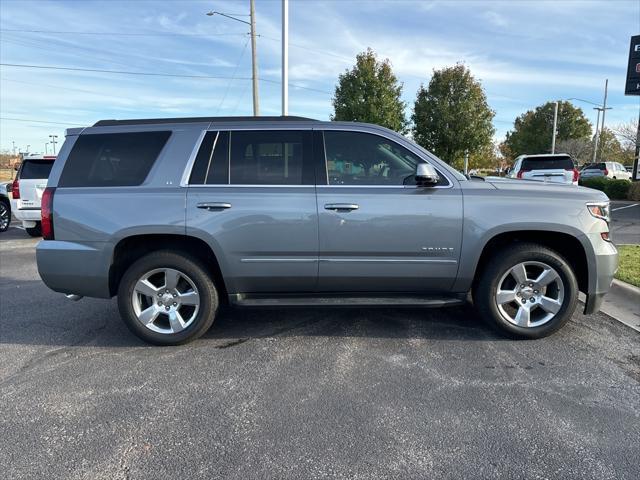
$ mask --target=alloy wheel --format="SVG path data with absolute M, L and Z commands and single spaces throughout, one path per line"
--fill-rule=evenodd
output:
M 560 310 L 564 302 L 565 290 L 562 279 L 557 271 L 545 263 L 536 261 L 520 262 L 509 269 L 500 279 L 495 295 L 495 302 L 500 315 L 507 321 L 517 326 L 527 328 L 538 327 L 547 323 L 553 319 Z
M 200 303 L 200 296 L 197 288 L 191 278 L 178 270 L 170 268 L 158 268 L 145 273 L 135 284 L 132 295 L 132 303 L 134 312 L 138 321 L 148 329 L 158 333 L 167 334 L 174 334 L 182 331 L 190 326 L 198 314 Z

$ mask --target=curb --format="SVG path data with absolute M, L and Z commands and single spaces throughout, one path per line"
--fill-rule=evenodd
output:
M 614 278 L 610 290 L 604 299 L 600 311 L 640 333 L 640 288 Z M 581 301 L 584 298 L 581 293 Z

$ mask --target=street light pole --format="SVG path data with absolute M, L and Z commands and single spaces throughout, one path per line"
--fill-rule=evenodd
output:
M 552 144 L 551 153 L 555 155 L 555 149 L 557 130 L 558 108 L 559 101 L 555 101 L 554 104 L 554 114 L 553 127 L 552 140 Z
M 48 155 L 48 143 L 50 142 L 45 142 L 45 155 Z
M 244 23 L 250 26 L 250 30 L 252 53 L 252 74 L 253 96 L 253 116 L 259 116 L 259 105 L 258 82 L 258 69 L 257 56 L 256 37 L 255 14 L 255 6 L 254 4 L 255 0 L 250 0 L 250 22 L 234 17 L 236 16 L 215 11 L 210 11 L 205 14 L 209 16 L 219 15 L 240 22 Z
M 59 137 L 56 135 L 50 135 L 48 136 L 52 139 L 51 142 L 53 146 L 53 155 L 57 154 L 56 153 L 56 139 Z
M 288 14 L 288 0 L 282 0 L 282 115 L 284 116 L 288 115 L 288 25 L 289 21 Z

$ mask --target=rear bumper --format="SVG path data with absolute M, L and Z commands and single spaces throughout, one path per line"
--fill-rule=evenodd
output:
M 12 209 L 12 212 L 17 219 L 21 221 L 41 221 L 41 208 L 35 209 Z
M 110 298 L 109 283 L 109 266 L 111 262 L 111 251 L 108 243 L 92 243 L 91 245 L 72 242 L 49 240 L 43 240 L 37 245 L 36 254 L 38 271 L 45 284 L 52 290 L 67 294 L 74 294 L 91 297 Z

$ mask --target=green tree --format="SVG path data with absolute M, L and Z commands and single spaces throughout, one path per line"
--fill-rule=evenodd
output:
M 536 107 L 535 110 L 530 110 L 516 118 L 513 130 L 507 133 L 505 143 L 512 155 L 549 153 L 551 149 L 554 111 L 554 102 L 548 102 L 543 105 Z M 559 101 L 556 142 L 572 139 L 588 139 L 591 133 L 591 125 L 581 108 L 575 106 L 569 101 Z
M 434 71 L 428 87 L 420 86 L 415 103 L 412 117 L 413 123 L 413 137 L 416 142 L 431 151 L 450 164 L 459 164 L 467 151 L 471 156 L 491 147 L 494 130 L 492 122 L 495 113 L 488 105 L 485 93 L 481 85 L 462 63 L 454 66 Z
M 625 148 L 621 143 L 613 131 L 605 127 L 599 134 L 598 159 L 601 161 L 612 161 L 621 163 L 625 165 L 633 164 L 635 150 L 629 147 Z
M 389 60 L 379 61 L 373 50 L 369 49 L 356 56 L 356 65 L 351 69 L 340 75 L 332 101 L 334 110 L 331 120 L 341 121 L 357 121 L 371 123 L 383 126 L 402 133 L 407 132 L 407 120 L 405 114 L 406 104 L 401 100 L 402 86 L 393 72 Z

